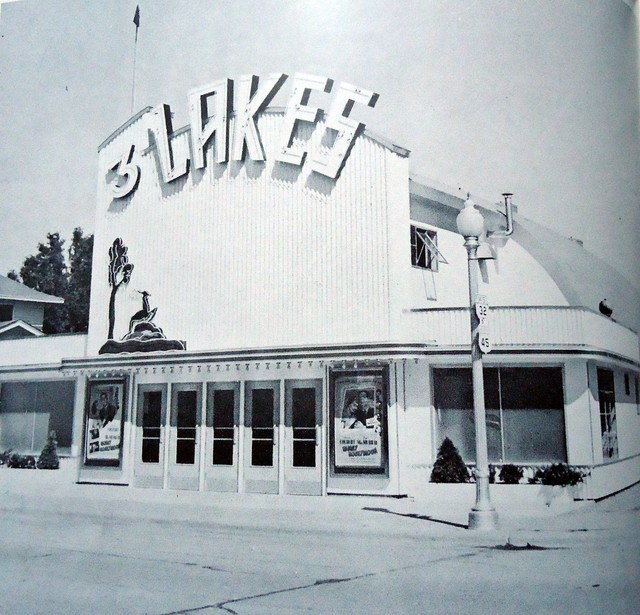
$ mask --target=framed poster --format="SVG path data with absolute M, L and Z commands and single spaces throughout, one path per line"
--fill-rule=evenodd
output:
M 120 467 L 121 461 L 124 421 L 125 387 L 125 378 L 109 380 L 89 381 L 85 414 L 85 444 L 84 465 L 95 466 Z
M 336 372 L 332 374 L 332 435 L 331 440 L 332 470 L 337 473 L 385 473 L 387 469 L 387 412 L 386 369 L 367 371 Z

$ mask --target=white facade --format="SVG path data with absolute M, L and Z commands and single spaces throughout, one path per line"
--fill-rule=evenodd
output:
M 391 245 L 406 245 L 408 210 L 407 158 L 366 136 L 358 139 L 338 182 L 308 170 L 273 160 L 282 129 L 283 113 L 264 113 L 258 124 L 267 155 L 266 163 L 249 161 L 209 165 L 167 185 L 158 179 L 157 160 L 153 149 L 146 149 L 140 158 L 141 184 L 131 197 L 114 201 L 106 179 L 108 169 L 132 140 L 145 139 L 145 115 L 101 149 L 97 220 L 94 246 L 96 283 L 92 289 L 89 352 L 97 352 L 108 334 L 105 313 L 110 290 L 106 282 L 108 261 L 104 257 L 115 238 L 122 237 L 135 269 L 128 290 L 118 297 L 116 331 L 127 333 L 129 316 L 139 309 L 140 297 L 136 290 L 147 290 L 158 309 L 157 321 L 167 334 L 187 341 L 188 349 L 199 350 L 398 340 L 402 305 L 397 300 L 397 289 L 405 274 L 397 254 L 387 248 Z M 189 132 L 181 132 L 174 141 L 175 158 L 187 155 Z M 310 148 L 319 148 L 321 125 L 312 134 Z
M 445 401 L 447 375 L 469 366 L 469 320 L 466 254 L 454 223 L 464 199 L 409 179 L 409 152 L 366 133 L 358 134 L 337 179 L 311 170 L 308 160 L 299 165 L 276 161 L 282 139 L 285 112 L 266 110 L 257 117 L 266 160 L 214 161 L 214 148 L 206 149 L 206 165 L 169 182 L 162 180 L 160 155 L 148 133 L 153 112 L 145 109 L 100 146 L 90 325 L 85 347 L 56 348 L 53 339 L 41 340 L 54 354 L 16 356 L 17 350 L 0 342 L 0 379 L 7 385 L 38 374 L 38 362 L 76 382 L 72 455 L 78 455 L 78 479 L 149 487 L 279 493 L 369 493 L 418 496 L 425 490 L 442 437 L 455 433 L 464 454 L 469 428 L 466 406 Z M 560 240 L 551 251 L 528 222 L 516 216 L 513 236 L 496 243 L 497 259 L 487 263 L 488 278 L 481 287 L 491 306 L 492 352 L 485 356 L 485 381 L 497 380 L 498 402 L 486 402 L 493 424 L 493 464 L 518 463 L 531 475 L 535 468 L 558 460 L 592 472 L 582 496 L 597 498 L 640 480 L 639 346 L 637 333 L 622 324 L 637 317 L 627 302 L 612 320 L 597 312 L 596 287 L 582 295 L 583 282 L 563 260 Z M 120 237 L 133 267 L 130 280 L 115 292 L 114 341 L 126 336 L 146 290 L 154 322 L 169 340 L 186 341 L 186 350 L 100 354 L 109 332 L 109 248 Z M 368 402 L 380 412 L 349 441 L 343 412 L 358 387 L 372 394 Z M 412 263 L 411 226 L 433 234 L 440 254 L 428 269 Z M 141 169 L 137 186 L 126 197 L 114 197 L 115 165 L 135 145 L 131 162 Z M 113 397 L 121 432 L 92 437 L 104 427 L 92 412 L 101 390 Z M 329 152 L 324 123 L 304 124 L 293 144 L 310 152 Z M 528 457 L 525 429 L 542 433 L 549 428 L 554 444 Z M 180 130 L 171 141 L 175 164 L 192 155 L 189 130 Z M 504 219 L 495 207 L 482 207 L 490 231 L 504 227 Z M 513 387 L 524 375 L 551 377 L 556 383 L 529 381 L 526 395 Z M 536 407 L 534 400 L 555 385 L 553 407 Z M 604 265 L 585 253 L 594 276 Z M 255 418 L 267 405 L 274 414 Z M 617 280 L 608 276 L 608 297 Z

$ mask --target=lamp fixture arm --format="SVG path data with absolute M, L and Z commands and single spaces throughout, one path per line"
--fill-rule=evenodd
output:
M 507 237 L 512 234 L 514 229 L 513 224 L 513 217 L 511 197 L 514 195 L 511 193 L 506 192 L 502 194 L 505 204 L 505 213 L 502 215 L 505 215 L 507 223 L 507 226 L 505 230 L 497 231 L 490 231 L 487 235 L 493 237 Z

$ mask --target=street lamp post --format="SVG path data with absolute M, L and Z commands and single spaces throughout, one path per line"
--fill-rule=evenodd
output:
M 458 215 L 456 220 L 458 231 L 464 238 L 468 259 L 468 275 L 470 310 L 471 348 L 476 454 L 476 502 L 469 514 L 469 529 L 489 530 L 497 528 L 497 514 L 490 501 L 488 456 L 482 356 L 479 344 L 479 331 L 480 321 L 475 309 L 475 305 L 478 295 L 478 259 L 477 252 L 480 244 L 479 239 L 484 229 L 484 218 L 468 196 L 463 209 Z

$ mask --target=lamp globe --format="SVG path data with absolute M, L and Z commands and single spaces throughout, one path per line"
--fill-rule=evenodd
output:
M 478 237 L 483 234 L 484 226 L 484 218 L 471 199 L 468 197 L 464 204 L 464 208 L 461 210 L 456 219 L 457 228 L 460 235 L 464 237 Z

